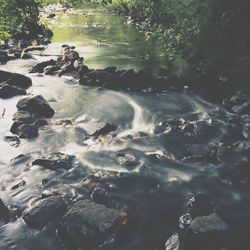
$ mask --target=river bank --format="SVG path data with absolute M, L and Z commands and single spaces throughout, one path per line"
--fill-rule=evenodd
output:
M 120 21 L 119 25 L 124 25 L 124 30 L 133 33 L 140 38 L 134 49 L 130 47 L 135 41 L 129 41 L 124 45 L 119 42 L 125 38 L 118 35 L 112 27 L 114 21 L 122 20 L 115 16 L 110 17 L 105 11 L 91 8 L 69 13 L 60 12 L 51 23 L 54 36 L 51 44 L 41 53 L 34 52 L 33 58 L 14 60 L 2 65 L 0 69 L 29 76 L 25 98 L 15 97 L 0 100 L 0 107 L 3 108 L 0 131 L 2 152 L 0 162 L 2 175 L 0 196 L 3 202 L 0 202 L 1 212 L 0 249 L 38 250 L 87 249 L 137 250 L 174 249 L 248 249 L 249 209 L 249 123 L 248 96 L 240 93 L 233 97 L 224 100 L 225 107 L 219 102 L 210 102 L 201 95 L 183 82 L 175 89 L 150 90 L 159 74 L 148 73 L 142 77 L 150 80 L 148 87 L 137 83 L 138 79 L 137 71 L 144 67 L 144 61 L 136 61 L 137 55 L 131 56 L 140 47 L 146 48 L 142 34 Z M 25 125 L 39 125 L 39 134 L 34 139 L 25 138 L 17 132 L 19 143 L 14 145 L 4 138 L 13 135 L 8 132 L 15 120 L 20 118 L 25 119 Z M 66 63 L 70 70 L 77 61 L 80 66 L 88 66 L 88 78 L 94 82 L 78 84 L 71 71 L 61 73 L 62 67 Z M 107 86 L 98 78 L 110 73 L 129 74 L 133 76 L 117 86 Z M 42 64 L 47 65 L 48 60 L 58 67 L 54 76 L 48 75 L 48 68 L 44 73 L 44 66 L 37 72 L 31 70 Z M 119 55 L 125 55 L 128 51 L 129 56 L 123 57 L 114 69 L 107 58 L 112 58 L 112 63 L 119 61 Z M 103 43 L 96 43 L 101 33 Z M 139 89 L 131 89 L 132 81 Z M 109 32 L 102 34 L 107 26 Z M 122 72 L 124 64 L 127 68 Z M 176 86 L 176 80 L 171 85 Z M 136 69 L 132 74 L 131 68 Z M 85 60 L 78 60 L 83 56 Z

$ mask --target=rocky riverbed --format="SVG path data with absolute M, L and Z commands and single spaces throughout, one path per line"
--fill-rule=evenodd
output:
M 166 69 L 160 69 L 154 72 L 133 67 L 133 63 L 125 68 L 107 63 L 99 45 L 95 44 L 100 64 L 106 66 L 96 69 L 88 53 L 82 53 L 84 47 L 71 45 L 70 41 L 52 41 L 52 44 L 40 51 L 38 47 L 26 47 L 33 58 L 10 60 L 0 67 L 0 110 L 1 114 L 0 139 L 1 154 L 0 159 L 1 176 L 0 193 L 0 249 L 37 250 L 87 249 L 170 250 L 229 250 L 248 249 L 249 242 L 248 231 L 250 227 L 249 164 L 249 96 L 243 89 L 231 90 L 221 78 L 221 85 L 212 84 L 208 90 L 203 81 L 204 74 L 189 84 L 188 79 L 176 78 Z M 62 16 L 84 18 L 92 24 L 90 31 L 96 31 L 92 18 L 94 14 L 106 20 L 105 26 L 111 25 L 105 13 L 91 9 L 72 11 L 50 7 L 51 13 L 45 17 L 61 21 Z M 211 101 L 214 86 L 218 86 L 216 99 Z M 54 27 L 55 39 L 58 30 Z M 120 52 L 124 54 L 124 46 Z

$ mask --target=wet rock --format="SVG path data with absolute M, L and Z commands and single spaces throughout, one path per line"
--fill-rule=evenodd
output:
M 0 50 L 0 62 L 1 64 L 5 64 L 9 59 L 8 54 L 6 51 L 2 50 Z
M 41 62 L 32 67 L 32 69 L 28 72 L 31 73 L 43 73 L 45 68 L 49 66 L 54 66 L 56 65 L 56 61 L 52 59 L 51 60 L 43 62 Z
M 236 106 L 232 107 L 232 111 L 236 113 L 237 114 L 250 114 L 250 102 L 248 101 L 240 105 L 234 105 Z
M 181 250 L 181 247 L 179 237 L 177 233 L 174 234 L 166 241 L 165 246 L 165 250 Z
M 183 215 L 179 218 L 179 225 L 180 229 L 184 229 L 183 230 L 187 229 L 190 225 L 192 221 L 192 217 L 191 214 L 187 213 Z
M 189 228 L 192 232 L 193 234 L 197 235 L 201 235 L 213 232 L 214 233 L 225 233 L 229 230 L 229 226 L 227 224 L 218 214 L 214 213 L 213 213 L 208 216 L 196 217 L 192 222 Z
M 10 217 L 10 213 L 8 207 L 4 204 L 2 200 L 0 198 L 0 220 L 2 220 L 6 223 L 9 221 Z
M 22 125 L 18 127 L 17 132 L 14 134 L 16 134 L 21 138 L 25 138 L 30 139 L 38 137 L 38 129 L 35 125 L 31 124 L 22 124 Z
M 32 165 L 38 165 L 51 170 L 63 169 L 68 170 L 73 167 L 74 167 L 75 161 L 75 156 L 71 155 L 67 155 L 62 153 L 51 153 L 53 154 L 49 154 L 48 157 L 42 159 L 38 159 L 32 162 Z
M 10 144 L 11 146 L 18 147 L 20 144 L 21 143 L 19 138 L 16 136 L 5 136 L 4 139 L 4 141 Z
M 113 124 L 112 124 L 104 122 L 92 122 L 94 123 L 89 123 L 81 125 L 81 128 L 85 131 L 87 135 L 97 137 L 101 135 L 105 135 L 111 132 L 116 130 L 118 128 Z
M 30 160 L 30 156 L 29 155 L 25 155 L 21 154 L 11 159 L 10 164 L 12 166 L 14 166 L 22 163 L 28 160 L 29 158 Z
M 50 106 L 47 102 L 41 95 L 36 95 L 38 96 L 33 96 L 24 98 L 19 101 L 16 106 L 17 106 L 18 110 L 22 110 L 27 111 L 38 116 L 45 117 L 49 117 L 53 116 L 55 112 Z
M 182 230 L 179 234 L 181 245 L 183 249 L 201 249 L 208 250 L 212 249 L 217 250 L 223 249 L 228 243 L 227 237 L 229 232 L 229 227 L 225 221 L 216 213 L 211 214 L 206 216 L 197 217 L 192 221 L 190 225 L 184 232 Z
M 35 50 L 40 51 L 46 50 L 45 49 L 46 47 L 42 45 L 31 45 L 33 46 L 29 46 L 22 51 L 26 53 L 32 51 L 37 51 Z
M 88 250 L 93 249 L 104 243 L 113 233 L 115 236 L 126 222 L 126 218 L 118 211 L 113 209 L 108 208 L 105 206 L 97 204 L 88 200 L 82 200 L 77 202 L 74 206 L 63 218 L 61 224 L 58 229 L 58 235 L 61 240 L 67 249 L 77 249 Z M 115 243 L 112 240 L 111 243 Z
M 20 74 L 14 73 L 12 73 L 5 71 L 0 70 L 0 83 L 4 82 L 8 81 L 8 86 L 9 85 L 14 86 L 15 86 L 19 88 L 25 89 L 29 88 L 32 84 L 32 80 L 30 78 Z M 7 80 L 12 80 L 10 81 Z
M 51 13 L 46 17 L 50 19 L 55 17 L 56 16 L 55 13 Z
M 33 123 L 35 120 L 34 116 L 33 118 L 32 116 L 28 111 L 20 110 L 22 111 L 17 111 L 13 116 L 13 121 L 21 122 L 26 123 Z
M 39 229 L 46 225 L 50 221 L 60 217 L 66 212 L 66 205 L 62 197 L 60 196 L 52 196 L 47 198 L 38 201 L 32 204 L 30 207 L 26 208 L 22 215 L 25 222 L 30 226 Z
M 10 132 L 14 134 L 18 134 L 19 128 L 20 126 L 24 124 L 23 122 L 19 121 L 14 121 L 14 122 L 11 127 L 10 130 Z
M 24 186 L 26 183 L 23 179 L 22 181 L 21 181 L 13 186 L 12 185 L 11 190 L 14 190 L 19 188 L 20 187 Z
M 44 68 L 44 74 L 48 75 L 52 75 L 57 73 L 60 68 L 57 66 L 50 65 Z
M 27 92 L 23 89 L 13 86 L 11 86 L 7 84 L 0 84 L 0 98 L 8 98 L 19 95 L 25 95 L 26 93 Z
M 247 161 L 242 163 L 238 164 L 231 167 L 226 167 L 221 170 L 220 173 L 223 179 L 227 179 L 228 180 L 233 184 L 239 186 L 249 185 L 250 183 L 250 167 Z
M 212 213 L 214 209 L 214 204 L 215 206 L 213 199 L 208 195 L 204 193 L 197 193 L 196 195 L 192 195 L 188 200 L 186 206 L 190 214 L 191 214 L 193 218 L 199 216 L 203 216 L 208 215 Z

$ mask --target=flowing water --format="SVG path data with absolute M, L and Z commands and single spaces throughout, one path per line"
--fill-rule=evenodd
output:
M 227 133 L 227 124 L 234 116 L 216 104 L 210 103 L 188 90 L 167 92 L 158 94 L 115 91 L 81 86 L 71 79 L 27 73 L 36 60 L 31 59 L 10 61 L 0 69 L 26 74 L 33 79 L 33 86 L 28 90 L 28 94 L 42 94 L 56 111 L 50 126 L 40 131 L 38 139 L 30 140 L 22 139 L 19 147 L 14 147 L 3 141 L 3 136 L 7 134 L 12 123 L 12 115 L 17 110 L 15 106 L 20 97 L 16 97 L 6 100 L 0 100 L 0 114 L 5 108 L 5 114 L 0 120 L 1 149 L 0 160 L 0 196 L 5 203 L 24 208 L 36 198 L 41 196 L 42 190 L 56 187 L 66 192 L 73 199 L 81 196 L 82 181 L 87 174 L 94 172 L 100 175 L 109 186 L 115 201 L 110 206 L 128 210 L 131 217 L 130 222 L 133 226 L 126 239 L 118 249 L 147 250 L 163 249 L 164 242 L 175 228 L 182 209 L 183 202 L 190 193 L 206 192 L 217 202 L 230 207 L 235 207 L 233 214 L 238 218 L 239 224 L 245 218 L 249 219 L 249 194 L 221 179 L 217 170 L 232 162 L 193 161 L 189 162 L 182 161 L 188 148 L 195 144 L 200 149 L 210 145 L 218 145 Z M 55 35 L 48 51 L 57 54 L 63 43 L 73 44 L 85 59 L 88 66 L 95 68 L 102 68 L 113 65 L 119 68 L 133 68 L 137 69 L 149 67 L 155 70 L 165 64 L 164 48 L 155 40 L 146 40 L 145 34 L 126 24 L 122 18 L 100 10 L 87 8 L 71 14 L 61 14 L 51 23 Z M 0 227 L 0 249 L 37 250 L 62 250 L 61 245 L 56 236 L 54 228 L 50 225 L 39 231 L 29 228 L 21 218 Z M 209 135 L 203 134 L 195 142 L 180 134 L 167 130 L 156 132 L 156 128 L 160 123 L 172 118 L 182 118 L 193 123 L 202 122 L 213 123 L 215 128 Z M 52 152 L 61 152 L 77 156 L 82 165 L 65 172 L 55 172 L 31 165 L 32 160 Z M 114 124 L 119 128 L 111 135 L 104 136 L 98 139 L 86 139 L 81 131 L 81 124 L 98 121 L 106 121 Z M 53 124 L 57 119 L 71 119 L 74 123 L 69 126 Z M 26 155 L 19 163 L 11 164 L 11 159 L 21 154 Z M 12 186 L 24 179 L 27 184 L 15 190 L 11 190 Z M 37 60 L 48 59 L 37 56 Z M 241 246 L 237 249 L 248 249 Z

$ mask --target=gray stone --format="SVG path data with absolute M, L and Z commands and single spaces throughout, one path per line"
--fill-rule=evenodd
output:
M 189 228 L 192 232 L 193 234 L 197 235 L 209 233 L 214 232 L 224 233 L 228 231 L 229 230 L 229 226 L 226 223 L 218 214 L 214 213 L 213 213 L 208 216 L 196 217 L 192 222 Z
M 55 111 L 52 109 L 48 103 L 41 95 L 36 95 L 38 96 L 33 96 L 24 98 L 19 101 L 16 106 L 17 106 L 18 110 L 22 110 L 27 111 L 38 116 L 45 117 L 50 117 L 54 115 Z
M 34 138 L 38 136 L 38 128 L 35 126 L 31 124 L 22 124 L 19 128 L 18 126 L 18 130 L 16 134 L 21 138 L 25 138 L 29 139 Z
M 52 196 L 38 201 L 33 204 L 29 207 L 24 210 L 23 214 L 23 218 L 26 223 L 30 226 L 36 228 L 41 228 L 45 225 L 50 221 L 63 215 L 66 211 L 66 205 L 62 197 L 60 196 Z
M 87 135 L 97 137 L 101 135 L 105 135 L 111 132 L 116 130 L 117 127 L 113 124 L 108 123 L 104 122 L 94 122 L 92 123 L 83 124 L 82 123 L 81 128 L 84 129 Z
M 32 162 L 32 165 L 38 165 L 51 170 L 63 169 L 68 170 L 74 166 L 75 160 L 75 156 L 71 155 L 67 155 L 59 152 L 57 153 L 53 153 L 48 155 L 48 157 L 40 159 L 38 159 Z
M 33 116 L 32 118 L 32 115 L 27 111 L 20 110 L 22 111 L 17 111 L 13 116 L 13 121 L 18 121 L 26 123 L 33 123 L 35 120 Z
M 119 231 L 118 229 L 121 228 L 124 223 L 124 218 L 120 212 L 116 210 L 108 208 L 104 205 L 100 205 L 88 200 L 82 200 L 77 202 L 74 206 L 63 218 L 58 230 L 58 235 L 62 242 L 63 242 L 67 249 L 77 249 L 88 250 L 96 247 L 105 242 L 106 239 L 112 234 Z
M 23 89 L 19 88 L 15 86 L 13 86 L 6 84 L 1 84 L 0 87 L 0 98 L 4 98 L 2 99 L 8 98 L 19 95 L 25 95 L 26 93 L 27 92 Z
M 20 74 L 14 73 L 9 72 L 0 70 L 0 81 L 1 83 L 7 81 L 7 80 L 11 80 L 12 82 L 11 84 L 8 82 L 9 86 L 10 85 L 25 89 L 29 88 L 32 84 L 32 82 L 31 78 L 25 76 Z

